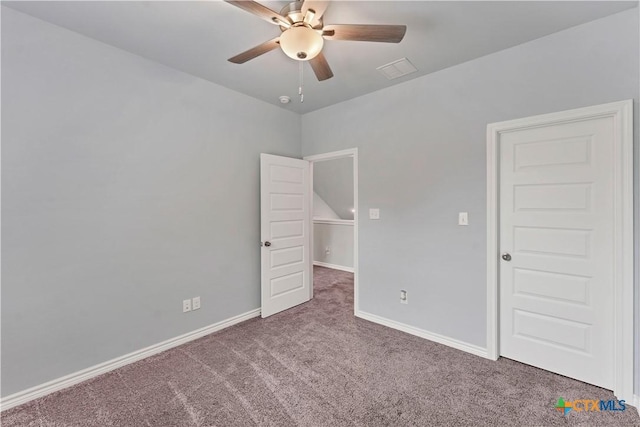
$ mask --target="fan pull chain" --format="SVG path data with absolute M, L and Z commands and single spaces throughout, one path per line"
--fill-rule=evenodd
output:
M 303 85 L 303 61 L 299 61 L 299 88 L 300 102 L 302 103 L 304 102 Z

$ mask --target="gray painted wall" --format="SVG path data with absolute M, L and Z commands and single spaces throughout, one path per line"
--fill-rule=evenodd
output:
M 302 116 L 303 156 L 355 147 L 359 148 L 359 235 L 360 309 L 378 315 L 479 346 L 486 346 L 486 163 L 485 136 L 487 123 L 627 99 L 634 97 L 636 157 L 638 153 L 639 44 L 638 39 L 638 9 L 632 9 L 386 89 Z M 457 214 L 461 211 L 469 212 L 469 227 L 457 227 Z M 366 215 L 369 208 L 381 208 L 381 220 L 371 222 Z M 399 304 L 400 288 L 408 289 L 410 305 Z M 640 390 L 640 369 L 638 365 L 636 390 Z M 636 186 L 636 207 L 640 199 Z
M 5 396 L 259 307 L 259 152 L 300 157 L 300 119 L 292 113 L 2 7 L 2 392 Z M 201 310 L 182 314 L 181 300 L 197 296 L 203 298 Z
M 353 240 L 353 224 L 331 224 L 314 222 L 314 254 L 314 261 L 322 262 L 339 266 L 353 268 L 354 247 Z
M 355 218 L 351 210 L 354 206 L 353 183 L 353 160 L 350 158 L 342 158 L 326 161 L 314 162 L 313 167 L 314 191 L 338 214 L 341 219 L 351 219 Z

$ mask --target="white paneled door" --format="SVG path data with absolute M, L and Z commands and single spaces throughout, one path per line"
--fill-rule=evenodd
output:
M 500 263 L 499 272 L 500 294 L 500 355 L 609 389 L 614 387 L 615 292 L 614 281 L 615 168 L 614 151 L 615 127 L 613 117 L 597 117 L 588 119 L 536 126 L 503 133 L 500 137 Z
M 310 276 L 311 272 L 310 243 L 310 166 L 309 161 L 265 154 L 261 154 L 261 268 L 261 311 L 264 318 L 310 300 L 311 296 Z

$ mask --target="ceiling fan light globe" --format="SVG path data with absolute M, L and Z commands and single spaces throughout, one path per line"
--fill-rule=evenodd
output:
M 295 60 L 304 61 L 312 59 L 320 53 L 323 47 L 324 40 L 321 34 L 311 28 L 304 26 L 300 26 L 290 28 L 283 32 L 280 37 L 280 47 L 286 55 Z

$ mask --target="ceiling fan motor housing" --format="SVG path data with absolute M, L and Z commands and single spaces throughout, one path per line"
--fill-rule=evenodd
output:
M 302 11 L 303 1 L 296 1 L 291 3 L 290 3 L 281 10 L 280 14 L 285 17 L 287 17 L 292 24 L 300 23 L 304 22 L 305 15 Z M 308 24 L 313 28 L 318 29 L 322 29 L 322 18 L 320 17 L 314 16 Z M 284 31 L 287 27 L 281 26 L 281 30 Z

